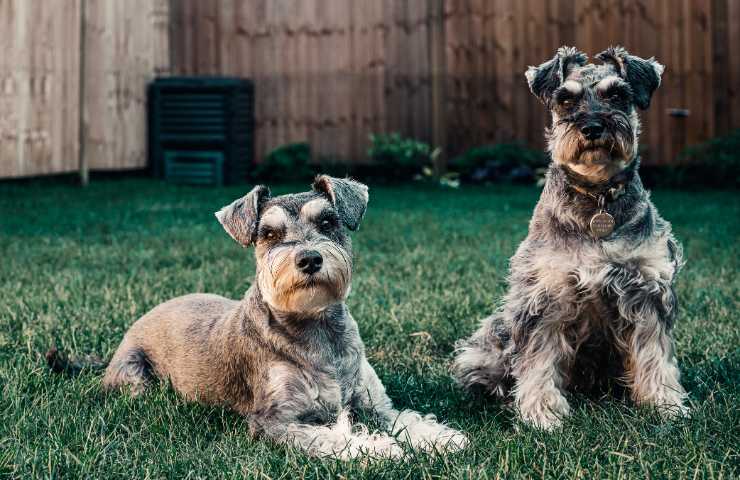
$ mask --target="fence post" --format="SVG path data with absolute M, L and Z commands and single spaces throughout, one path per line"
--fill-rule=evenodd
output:
M 441 152 L 434 160 L 435 175 L 439 176 L 446 171 L 447 161 L 446 150 L 447 146 L 446 117 L 446 97 L 445 92 L 446 72 L 444 0 L 429 0 L 428 8 L 430 24 L 429 35 L 430 68 L 431 82 L 432 130 L 432 139 L 433 147 L 441 147 Z
M 80 0 L 79 39 L 79 53 L 78 104 L 78 154 L 80 182 L 82 186 L 87 186 L 89 182 L 89 165 L 85 150 L 86 140 L 85 101 L 85 64 L 86 24 L 86 8 L 87 0 Z

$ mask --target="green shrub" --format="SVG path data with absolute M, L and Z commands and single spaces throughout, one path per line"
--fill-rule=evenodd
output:
M 431 162 L 432 148 L 429 144 L 412 138 L 405 138 L 396 132 L 388 134 L 370 134 L 370 140 L 371 144 L 368 150 L 368 155 L 374 160 L 376 165 L 382 166 L 393 170 L 399 176 L 406 177 L 419 173 L 425 165 Z
M 315 174 L 314 169 L 310 168 L 311 154 L 311 146 L 307 143 L 295 143 L 281 146 L 270 152 L 261 163 L 257 164 L 254 169 L 253 174 L 255 178 L 261 181 L 277 181 L 282 182 L 301 181 L 312 178 Z
M 736 187 L 740 186 L 740 129 L 735 129 L 726 135 L 717 137 L 701 144 L 686 148 L 679 157 L 679 166 L 673 168 L 674 181 L 678 186 L 700 183 L 707 186 L 723 186 Z
M 538 150 L 531 149 L 520 143 L 500 143 L 475 147 L 452 159 L 449 164 L 449 168 L 458 172 L 464 180 L 475 182 L 498 181 L 519 181 L 530 182 L 534 180 L 537 169 L 545 167 L 548 163 L 545 153 Z

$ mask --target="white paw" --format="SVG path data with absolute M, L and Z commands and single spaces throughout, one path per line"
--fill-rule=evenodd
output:
M 414 411 L 404 411 L 399 415 L 393 430 L 401 440 L 407 442 L 413 447 L 426 452 L 451 452 L 458 451 L 468 446 L 469 441 L 464 433 L 446 426 L 436 421 L 434 415 L 422 416 Z
M 687 418 L 691 416 L 690 408 L 682 403 L 672 404 L 664 404 L 658 405 L 656 406 L 661 416 L 665 419 L 670 419 Z
M 377 434 L 357 435 L 350 437 L 345 447 L 336 456 L 341 459 L 346 460 L 363 457 L 369 457 L 375 459 L 387 459 L 400 458 L 406 455 L 404 451 L 394 438 L 384 434 L 375 433 Z
M 652 395 L 635 398 L 636 403 L 646 406 L 654 406 L 663 418 L 670 419 L 686 417 L 690 417 L 690 408 L 683 403 L 686 398 L 686 392 L 680 387 L 672 389 L 666 388 L 658 391 Z
M 379 459 L 400 458 L 406 454 L 395 438 L 385 433 L 370 433 L 367 427 L 360 423 L 352 424 L 349 416 L 349 412 L 345 410 L 340 413 L 335 424 L 331 426 L 310 427 L 301 432 L 303 441 L 298 444 L 303 443 L 310 453 L 317 456 L 348 460 L 358 458 Z
M 566 399 L 562 395 L 558 393 L 559 394 L 545 395 L 533 402 L 529 402 L 525 404 L 520 404 L 519 409 L 519 415 L 523 422 L 537 428 L 547 431 L 552 431 L 562 426 L 563 419 L 569 415 L 570 409 Z
M 461 450 L 465 448 L 470 444 L 469 440 L 465 434 L 457 430 L 446 427 L 446 431 L 442 432 L 438 435 L 434 445 L 439 448 L 448 452 L 452 452 Z

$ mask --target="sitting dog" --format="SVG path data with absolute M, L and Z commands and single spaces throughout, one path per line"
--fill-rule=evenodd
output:
M 133 324 L 107 367 L 103 382 L 105 389 L 129 387 L 134 394 L 142 393 L 155 377 L 168 380 L 181 395 L 198 402 L 223 405 L 247 417 L 252 432 L 282 443 L 294 445 L 313 455 L 347 459 L 364 454 L 393 458 L 403 454 L 399 439 L 419 449 L 460 449 L 468 443 L 464 434 L 436 422 L 433 416 L 395 410 L 372 366 L 368 362 L 358 328 L 344 301 L 349 293 L 352 270 L 352 249 L 347 230 L 357 230 L 368 203 L 367 187 L 352 180 L 318 176 L 311 191 L 271 198 L 268 188 L 261 185 L 215 214 L 227 233 L 242 246 L 254 245 L 257 264 L 256 279 L 240 302 L 209 294 L 190 294 L 160 304 Z M 369 434 L 363 425 L 350 425 L 349 410 L 367 410 L 392 432 Z M 48 361 L 59 369 L 59 354 L 52 351 Z
M 509 289 L 502 306 L 469 339 L 459 342 L 453 372 L 460 385 L 504 397 L 511 395 L 522 421 L 544 429 L 556 428 L 570 411 L 564 390 L 588 391 L 603 387 L 607 376 L 622 381 L 636 403 L 656 406 L 669 415 L 685 413 L 685 392 L 680 383 L 671 332 L 677 312 L 674 278 L 682 264 L 682 249 L 672 234 L 670 224 L 659 216 L 637 174 L 640 125 L 637 109 L 647 109 L 664 68 L 652 58 L 646 60 L 629 54 L 621 47 L 608 49 L 596 56 L 603 64 L 587 64 L 587 56 L 573 48 L 561 47 L 552 60 L 527 70 L 526 76 L 531 91 L 551 110 L 552 126 L 547 131 L 548 149 L 552 159 L 541 196 L 531 219 L 528 235 L 510 261 Z

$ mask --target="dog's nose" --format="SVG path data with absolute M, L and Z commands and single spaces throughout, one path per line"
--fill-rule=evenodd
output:
M 297 268 L 302 272 L 309 275 L 315 273 L 321 269 L 323 262 L 323 257 L 318 251 L 312 250 L 305 250 L 296 255 L 296 259 L 295 259 Z
M 602 135 L 604 130 L 604 126 L 599 122 L 592 122 L 585 125 L 580 129 L 585 138 L 589 140 L 595 140 L 599 139 Z

